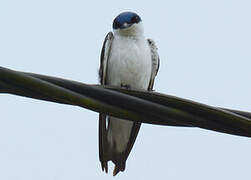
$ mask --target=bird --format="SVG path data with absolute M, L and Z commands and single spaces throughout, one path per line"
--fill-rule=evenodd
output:
M 127 11 L 119 14 L 113 21 L 112 28 L 113 26 L 113 32 L 109 32 L 106 36 L 101 51 L 99 73 L 99 80 L 101 85 L 117 86 L 121 88 L 152 91 L 153 89 L 154 81 L 159 69 L 160 61 L 155 42 L 151 39 L 146 39 L 144 35 L 144 30 L 142 21 L 140 16 L 134 12 Z M 141 123 L 124 120 L 119 118 L 106 115 L 107 114 L 99 113 L 99 159 L 101 164 L 102 170 L 108 173 L 108 161 L 112 161 L 115 165 L 113 175 L 114 176 L 120 172 L 125 170 L 126 161 L 133 146 L 139 131 Z

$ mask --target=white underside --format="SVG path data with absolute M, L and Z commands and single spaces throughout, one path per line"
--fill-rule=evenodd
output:
M 134 39 L 130 37 L 115 35 L 112 44 L 110 55 L 108 62 L 107 80 L 107 84 L 110 85 L 117 86 L 126 85 L 133 89 L 147 89 L 150 81 L 152 65 L 151 58 L 150 49 L 145 38 L 142 36 L 136 38 L 138 39 Z M 109 121 L 110 121 L 108 129 L 108 141 L 112 149 L 116 143 L 116 152 L 123 152 L 127 145 L 130 135 L 133 122 L 122 120 L 114 117 L 110 117 Z

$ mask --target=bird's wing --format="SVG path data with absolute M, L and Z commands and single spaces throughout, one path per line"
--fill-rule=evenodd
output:
M 107 174 L 108 170 L 107 161 L 109 161 L 111 157 L 108 156 L 108 149 L 107 136 L 106 122 L 107 116 L 104 114 L 100 113 L 99 116 L 99 158 L 101 163 L 102 169 L 103 170 L 105 170 Z M 113 33 L 111 32 L 109 32 L 106 36 L 104 41 L 101 53 L 100 62 L 99 74 L 99 78 L 101 85 L 105 85 L 107 80 L 107 71 L 108 61 L 110 53 L 112 43 L 113 39 Z
M 109 57 L 111 49 L 112 42 L 114 37 L 112 32 L 109 32 L 106 36 L 104 41 L 103 44 L 101 53 L 100 62 L 99 75 L 99 79 L 101 84 L 104 85 L 106 84 L 106 74 L 108 62 Z
M 148 89 L 150 92 L 153 88 L 155 78 L 157 75 L 159 69 L 160 63 L 159 55 L 158 54 L 157 50 L 158 50 L 156 45 L 154 41 L 151 39 L 147 39 L 149 47 L 150 47 L 152 60 L 152 71 L 150 81 L 148 88 Z

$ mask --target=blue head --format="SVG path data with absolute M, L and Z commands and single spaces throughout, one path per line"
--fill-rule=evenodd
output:
M 113 24 L 113 28 L 114 30 L 121 29 L 125 29 L 130 27 L 134 24 L 139 24 L 137 23 L 141 22 L 141 18 L 136 13 L 132 12 L 124 12 L 120 14 L 114 19 Z

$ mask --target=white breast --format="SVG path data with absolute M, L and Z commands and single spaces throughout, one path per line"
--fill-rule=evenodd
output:
M 150 81 L 152 65 L 151 58 L 150 49 L 145 38 L 143 36 L 139 38 L 135 39 L 130 38 L 123 36 L 117 36 L 115 35 L 112 43 L 112 47 L 108 61 L 107 81 L 108 85 L 118 86 L 125 85 L 129 85 L 133 89 L 147 89 Z M 130 137 L 131 130 L 133 122 L 118 119 L 114 117 L 110 117 L 109 120 L 110 121 L 108 131 L 108 141 L 111 148 L 116 147 L 116 151 L 123 152 L 127 146 L 128 141 Z
M 106 82 L 110 85 L 119 86 L 124 85 L 128 85 L 132 88 L 141 89 L 147 89 L 150 80 L 152 64 L 151 63 L 151 58 L 150 49 L 145 38 L 143 36 L 135 39 L 129 37 L 121 36 L 115 36 L 112 45 L 111 50 L 110 57 L 108 61 L 108 72 L 107 70 L 108 82 Z

